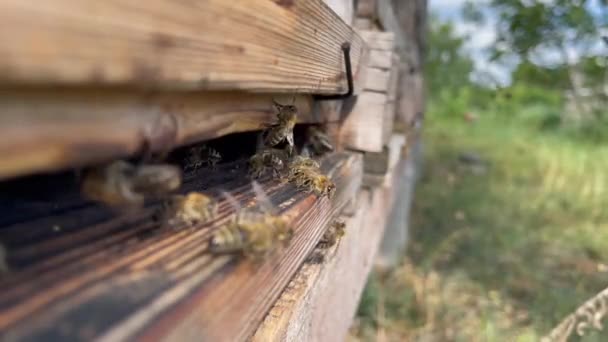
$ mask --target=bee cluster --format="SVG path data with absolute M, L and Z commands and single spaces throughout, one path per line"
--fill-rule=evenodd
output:
M 262 135 L 261 144 L 258 144 L 258 152 L 250 158 L 250 172 L 253 178 L 258 178 L 270 171 L 273 177 L 284 179 L 293 184 L 299 189 L 314 193 L 318 196 L 326 196 L 331 197 L 335 191 L 335 185 L 329 177 L 323 174 L 317 162 L 310 157 L 319 157 L 335 150 L 328 136 L 317 127 L 309 127 L 307 131 L 307 140 L 300 155 L 296 155 L 295 151 L 293 130 L 297 119 L 297 108 L 293 105 L 284 105 L 274 102 L 274 106 L 277 111 L 277 122 L 268 126 Z
M 145 200 L 151 198 L 162 199 L 160 209 L 155 215 L 163 224 L 172 227 L 189 227 L 215 220 L 218 215 L 218 201 L 212 196 L 199 192 L 191 192 L 184 194 L 171 194 L 182 185 L 182 170 L 195 171 L 203 167 L 214 169 L 222 158 L 219 152 L 208 146 L 204 145 L 189 148 L 184 156 L 183 168 L 166 163 L 134 163 L 121 160 L 85 170 L 82 175 L 81 190 L 84 197 L 111 207 L 131 210 L 143 207 Z M 332 196 L 336 187 L 329 177 L 323 174 L 317 161 L 312 159 L 334 150 L 328 137 L 318 128 L 310 127 L 307 132 L 307 140 L 300 155 L 296 155 L 294 143 L 294 129 L 297 119 L 297 109 L 295 105 L 284 105 L 274 102 L 274 107 L 277 111 L 277 122 L 267 126 L 258 139 L 257 153 L 249 158 L 249 174 L 254 178 L 259 178 L 270 172 L 274 178 L 280 178 L 293 184 L 299 189 L 314 193 L 318 196 Z M 286 218 L 278 214 L 260 185 L 254 180 L 251 184 L 258 200 L 256 206 L 242 208 L 231 194 L 223 192 L 223 196 L 236 211 L 235 217 L 214 232 L 209 241 L 209 252 L 216 254 L 241 254 L 253 260 L 262 260 L 275 251 L 288 245 L 293 235 L 293 230 Z

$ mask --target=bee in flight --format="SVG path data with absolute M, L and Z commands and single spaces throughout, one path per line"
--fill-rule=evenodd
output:
M 297 121 L 297 117 L 298 111 L 295 105 L 282 105 L 273 100 L 274 107 L 277 109 L 277 116 L 278 122 L 274 124 L 269 125 L 264 134 L 264 145 L 268 147 L 273 147 L 286 140 L 289 147 L 293 149 L 294 143 L 293 130 Z
M 207 222 L 216 218 L 218 209 L 216 200 L 204 194 L 197 192 L 191 192 L 185 195 L 174 195 L 164 204 L 163 213 L 165 218 L 164 220 L 169 226 L 184 225 L 191 226 L 197 224 Z
M 326 154 L 334 151 L 334 147 L 332 144 L 330 139 L 327 134 L 317 127 L 313 126 L 309 126 L 307 130 L 307 141 L 303 149 L 308 153 L 314 156 L 322 156 Z
M 280 177 L 281 170 L 283 170 L 288 159 L 288 152 L 284 150 L 272 148 L 265 148 L 253 155 L 249 160 L 250 166 L 250 172 L 253 178 L 260 178 L 269 168 L 272 172 L 273 176 L 276 178 Z
M 238 202 L 229 194 L 224 194 L 227 199 L 235 208 L 239 209 L 236 219 L 222 227 L 213 234 L 209 242 L 209 249 L 212 254 L 228 254 L 241 253 L 246 257 L 255 261 L 262 261 L 277 250 L 288 245 L 293 235 L 293 231 L 287 219 L 275 213 L 267 196 L 257 182 L 253 182 L 252 185 L 259 203 L 256 207 L 240 209 Z
M 125 206 L 130 207 L 142 207 L 146 196 L 159 196 L 175 190 L 181 185 L 181 171 L 178 167 L 167 164 L 147 164 L 137 166 L 127 162 L 119 160 L 108 164 L 85 170 L 81 187 L 81 191 L 84 197 L 113 207 Z

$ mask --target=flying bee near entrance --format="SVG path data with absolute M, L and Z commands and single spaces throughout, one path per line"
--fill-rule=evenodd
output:
M 257 206 L 242 209 L 234 197 L 227 193 L 223 194 L 237 211 L 236 218 L 222 227 L 213 234 L 209 242 L 209 251 L 214 254 L 235 254 L 240 253 L 246 257 L 255 261 L 263 261 L 274 252 L 288 245 L 293 235 L 293 230 L 286 218 L 277 214 L 275 209 L 261 187 L 257 182 L 253 182 L 252 186 L 259 202 Z
M 289 157 L 288 151 L 272 148 L 265 148 L 252 156 L 249 161 L 251 177 L 258 178 L 262 177 L 265 172 L 270 169 L 274 177 L 278 178 L 285 167 Z
M 81 184 L 81 192 L 85 198 L 114 207 L 142 207 L 146 196 L 160 196 L 175 190 L 181 185 L 181 171 L 178 167 L 167 164 L 154 164 L 134 165 L 125 161 L 120 160 L 108 164 L 84 170 L 83 180 Z
M 170 226 L 183 225 L 191 226 L 197 224 L 208 222 L 216 218 L 218 209 L 216 201 L 209 196 L 198 192 L 191 192 L 185 195 L 174 195 L 163 205 L 162 216 L 164 217 L 163 221 Z
M 306 142 L 304 146 L 304 150 L 303 154 L 308 154 L 319 157 L 334 151 L 334 147 L 328 135 L 319 128 L 320 127 L 311 126 L 307 128 L 306 137 Z

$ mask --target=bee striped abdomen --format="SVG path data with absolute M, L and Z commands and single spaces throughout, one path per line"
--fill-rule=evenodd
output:
M 283 127 L 279 125 L 278 125 L 271 127 L 265 139 L 265 145 L 270 147 L 278 145 L 286 136 L 289 132 L 288 130 L 287 130 Z
M 238 225 L 230 225 L 223 227 L 214 233 L 210 241 L 209 246 L 210 251 L 217 254 L 222 253 L 233 253 L 241 250 L 245 247 L 246 243 L 246 237 Z

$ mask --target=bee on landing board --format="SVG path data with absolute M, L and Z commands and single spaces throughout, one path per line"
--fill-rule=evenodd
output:
M 269 125 L 264 135 L 264 145 L 268 147 L 273 147 L 286 140 L 289 147 L 293 149 L 294 143 L 293 130 L 297 121 L 297 116 L 298 112 L 296 106 L 292 104 L 290 105 L 282 105 L 274 101 L 273 100 L 274 106 L 278 112 L 277 114 L 278 122 L 274 124 Z
M 129 207 L 142 207 L 146 196 L 156 196 L 165 194 L 177 189 L 181 184 L 181 171 L 178 167 L 166 164 L 154 164 L 137 166 L 124 161 L 117 161 L 84 171 L 81 189 L 83 196 L 89 199 L 109 206 L 116 207 L 124 206 Z
M 214 254 L 232 254 L 241 253 L 246 257 L 255 261 L 262 261 L 274 252 L 288 245 L 293 235 L 293 230 L 285 217 L 275 214 L 270 202 L 261 188 L 257 183 L 253 182 L 253 187 L 260 205 L 250 208 L 241 209 L 236 200 L 229 194 L 224 194 L 234 207 L 239 209 L 236 219 L 222 227 L 213 234 L 209 242 L 209 251 Z
M 328 196 L 329 198 L 333 197 L 335 190 L 335 185 L 331 179 L 322 173 L 317 162 L 309 158 L 300 156 L 295 158 L 289 168 L 288 177 L 288 181 L 295 185 L 298 188 L 309 192 L 313 192 L 318 196 Z
M 204 166 L 214 169 L 218 163 L 222 160 L 221 154 L 216 150 L 210 147 L 204 145 L 202 146 L 198 146 L 192 147 L 188 150 L 188 154 L 186 158 L 186 163 L 185 168 L 188 169 L 196 170 Z
M 334 221 L 327 229 L 319 242 L 318 246 L 321 248 L 328 248 L 336 244 L 339 238 L 345 235 L 345 223 L 341 221 Z
M 175 195 L 170 198 L 164 206 L 163 211 L 164 220 L 169 226 L 184 225 L 190 226 L 210 221 L 216 218 L 218 209 L 216 200 L 204 194 L 197 192 L 191 192 L 185 195 Z

